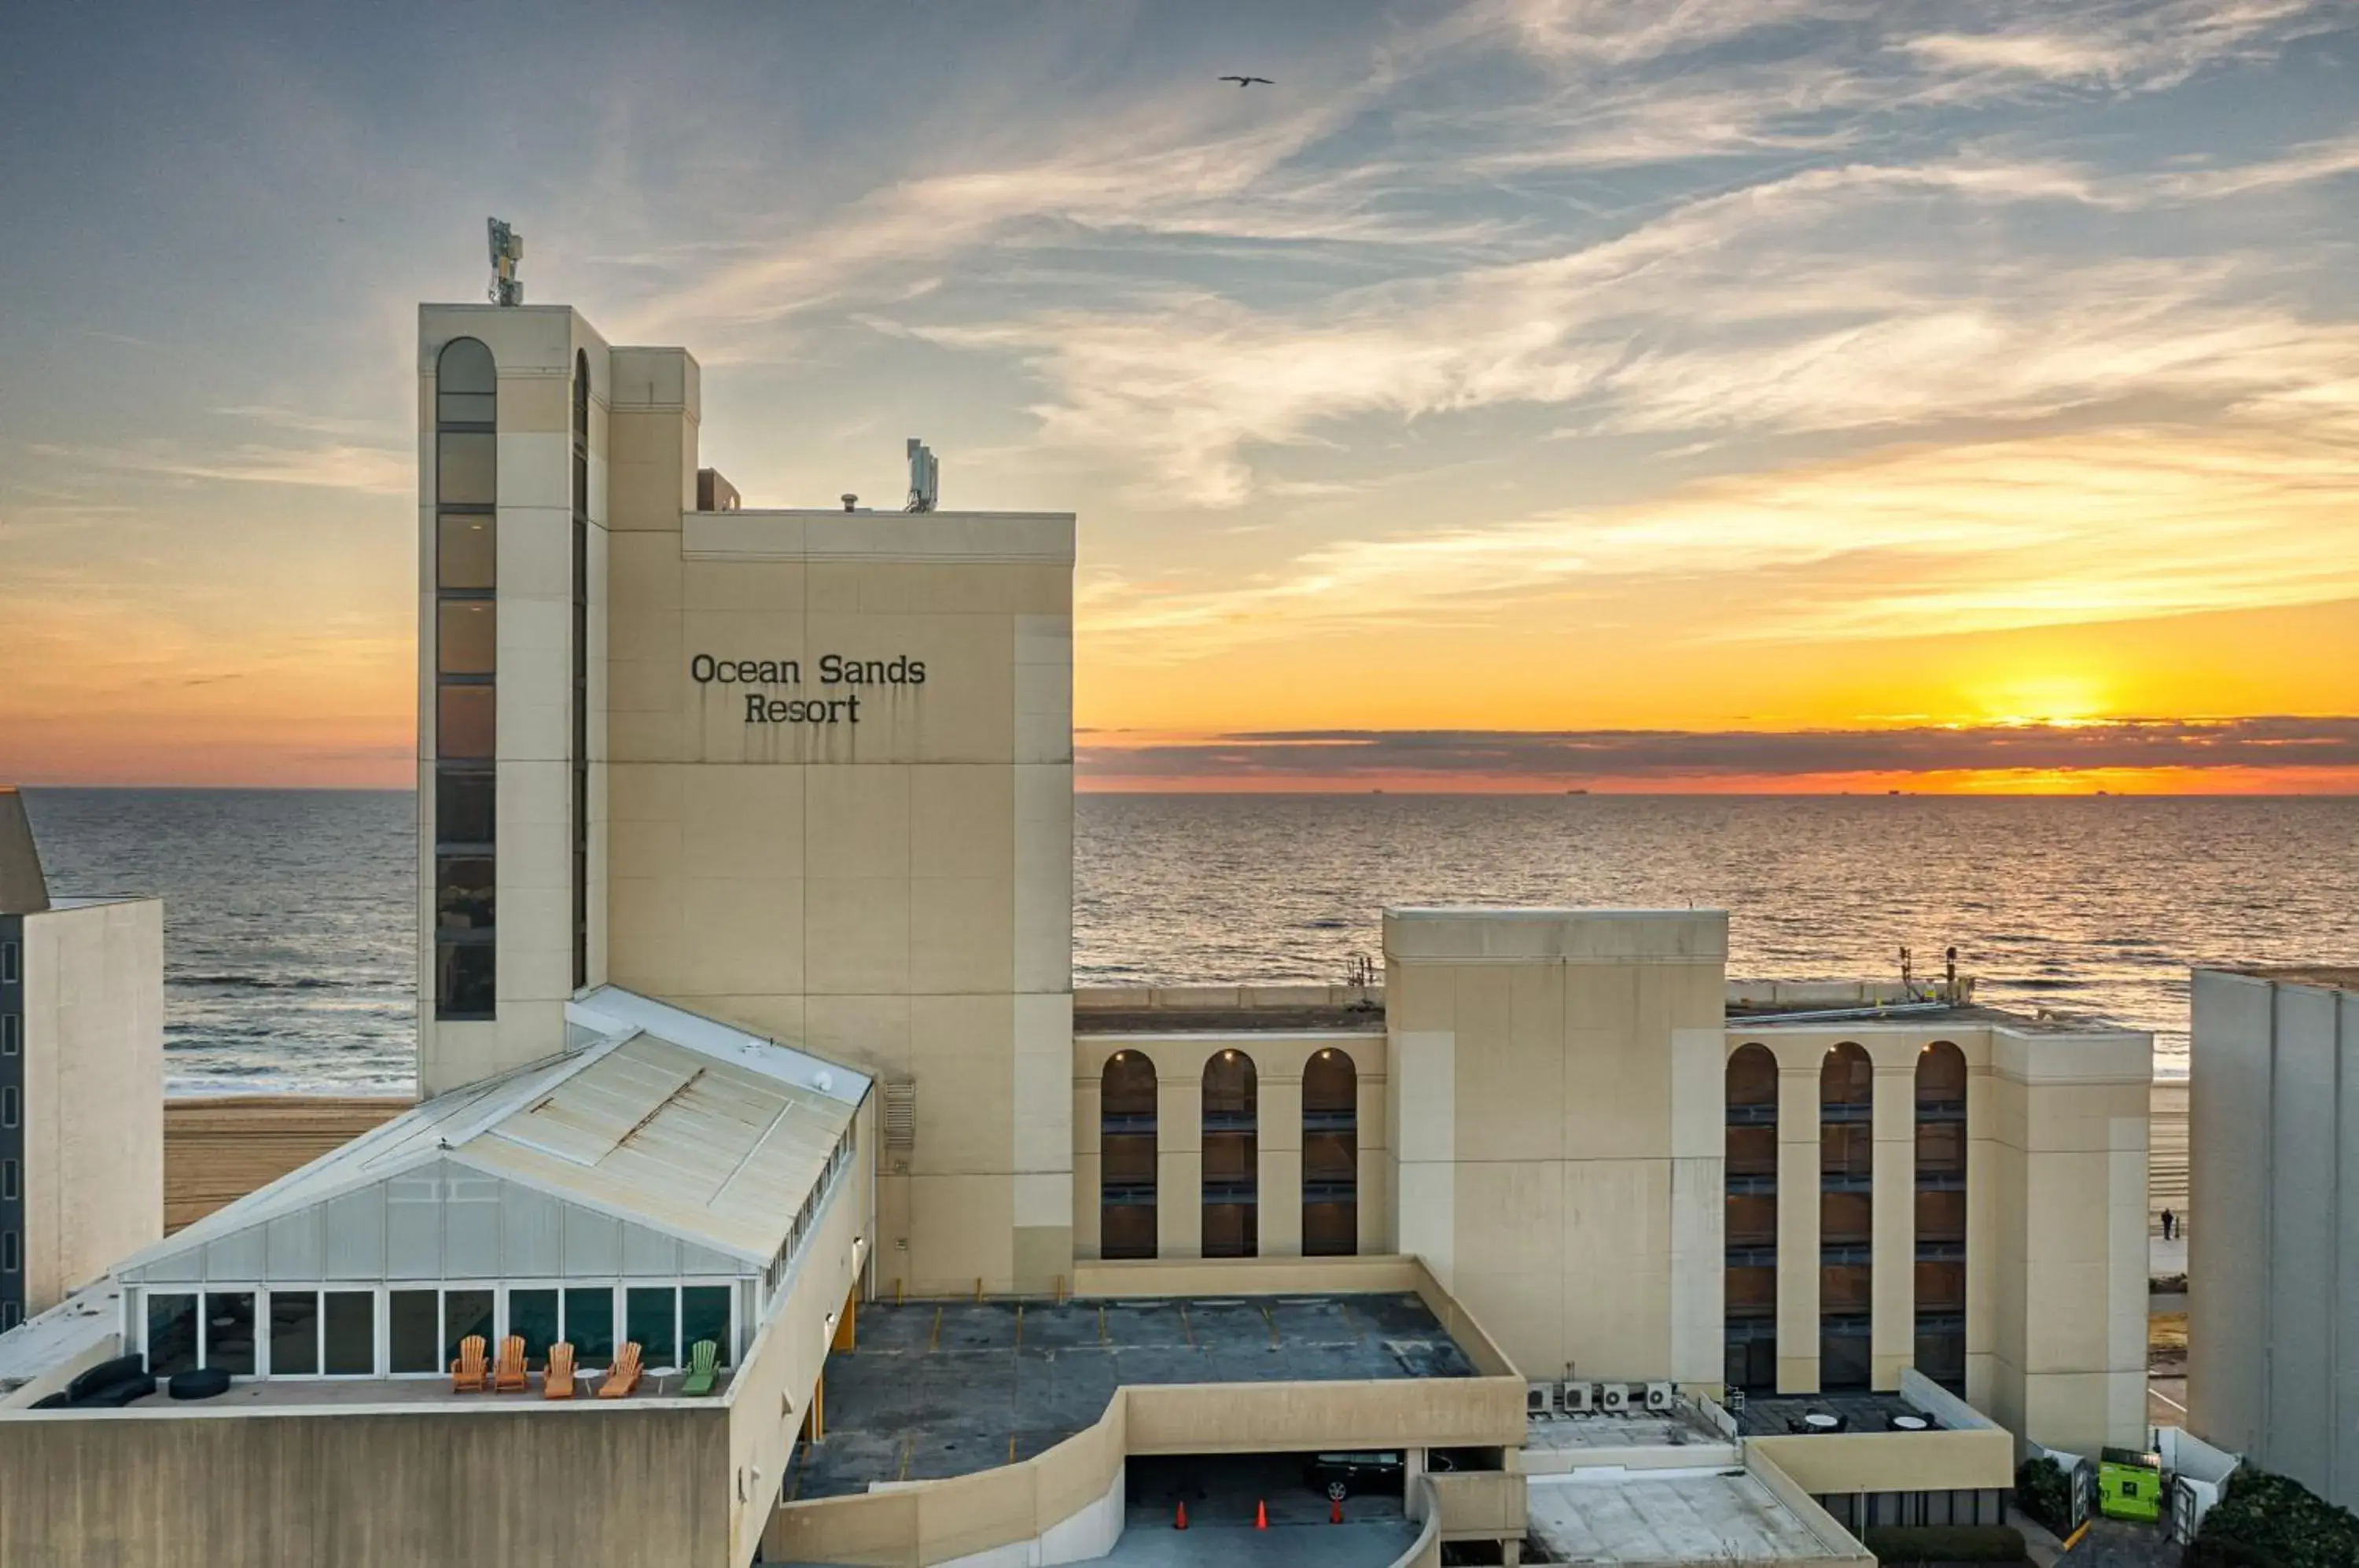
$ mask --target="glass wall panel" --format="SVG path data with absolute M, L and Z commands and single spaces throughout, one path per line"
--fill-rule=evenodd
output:
M 677 1290 L 672 1287 L 633 1287 L 626 1289 L 626 1337 L 641 1345 L 643 1366 L 649 1368 L 679 1366 L 676 1329 Z
M 444 685 L 437 690 L 437 729 L 439 756 L 448 759 L 489 760 L 495 756 L 496 699 L 495 687 L 487 685 Z
M 268 1295 L 270 1323 L 270 1375 L 315 1375 L 319 1370 L 320 1296 L 312 1291 L 292 1292 L 274 1290 Z
M 1865 1264 L 1826 1265 L 1821 1269 L 1821 1306 L 1822 1314 L 1829 1316 L 1850 1316 L 1869 1312 L 1872 1308 L 1871 1269 Z
M 716 1345 L 723 1366 L 734 1362 L 730 1334 L 730 1289 L 725 1286 L 683 1286 L 680 1292 L 681 1344 L 690 1348 L 701 1340 L 711 1340 Z
M 1920 1315 L 1962 1313 L 1965 1304 L 1965 1271 L 1962 1262 L 1942 1261 L 1919 1261 L 1915 1266 L 1916 1310 Z
M 1776 1176 L 1778 1164 L 1777 1128 L 1772 1125 L 1730 1126 L 1724 1138 L 1728 1174 Z
M 451 391 L 445 387 L 438 396 L 438 419 L 444 425 L 491 424 L 495 419 L 495 396 L 488 392 L 477 393 Z
M 438 945 L 437 957 L 440 1016 L 450 1018 L 490 1018 L 495 1010 L 495 953 L 490 943 L 445 943 Z
M 1937 1243 L 1962 1244 L 1966 1237 L 1966 1193 L 1962 1190 L 1920 1190 L 1915 1195 L 1917 1238 L 1919 1244 Z
M 449 1363 L 439 1356 L 440 1292 L 432 1290 L 397 1290 L 389 1291 L 388 1350 L 390 1369 L 394 1374 L 447 1372 Z
M 479 340 L 462 337 L 450 341 L 437 358 L 437 391 L 443 394 L 489 394 L 495 390 L 495 366 L 488 347 Z
M 436 832 L 439 843 L 489 845 L 495 841 L 495 775 L 489 769 L 473 770 L 445 768 L 437 771 Z
M 508 1294 L 508 1334 L 524 1337 L 527 1366 L 537 1370 L 546 1366 L 549 1346 L 560 1337 L 559 1292 L 554 1289 L 512 1289 Z
M 1966 1221 L 1968 1069 L 1962 1052 L 1951 1042 L 1936 1040 L 1921 1051 L 1915 1071 L 1916 1168 L 1915 1360 L 1921 1374 L 1955 1389 L 1963 1388 L 1965 1356 L 1964 1338 Z
M 205 1330 L 204 1358 L 206 1367 L 227 1371 L 235 1376 L 252 1376 L 255 1370 L 255 1301 L 252 1291 L 208 1292 L 204 1296 Z
M 1873 1301 L 1872 1217 L 1874 1067 L 1864 1050 L 1847 1041 L 1826 1052 L 1821 1068 L 1821 1216 L 1820 1289 L 1821 1389 L 1866 1388 L 1872 1374 L 1868 1319 Z
M 198 1361 L 196 1296 L 183 1293 L 149 1294 L 147 1298 L 147 1371 L 159 1378 L 197 1368 Z
M 330 1291 L 325 1294 L 323 1371 L 330 1376 L 373 1376 L 375 1371 L 375 1294 L 371 1291 Z
M 444 1295 L 444 1329 L 442 1342 L 443 1364 L 447 1366 L 458 1360 L 460 1342 L 472 1334 L 484 1337 L 487 1363 L 495 1353 L 494 1307 L 494 1292 L 487 1289 L 445 1290 Z
M 1821 1337 L 1821 1388 L 1827 1390 L 1855 1389 L 1868 1387 L 1871 1376 L 1871 1341 L 1864 1322 L 1856 1325 L 1843 1325 L 1843 1332 L 1830 1324 Z
M 1822 1247 L 1852 1247 L 1871 1245 L 1873 1238 L 1873 1193 L 1864 1192 L 1822 1192 L 1821 1240 Z
M 1776 1193 L 1734 1194 L 1727 1199 L 1724 1242 L 1728 1247 L 1775 1247 L 1777 1240 L 1777 1213 Z
M 444 432 L 438 435 L 437 503 L 445 506 L 492 506 L 496 500 L 496 436 L 490 432 Z
M 440 855 L 437 859 L 437 926 L 443 931 L 489 931 L 492 928 L 495 889 L 494 862 L 490 857 L 478 855 Z
M 611 1364 L 614 1351 L 614 1290 L 610 1287 L 574 1288 L 564 1290 L 564 1337 L 575 1345 L 577 1366 L 601 1368 Z
M 496 601 L 487 599 L 445 599 L 438 604 L 438 670 L 443 675 L 491 675 L 495 670 L 496 640 Z
M 438 517 L 438 587 L 446 590 L 490 593 L 496 585 L 496 521 L 492 514 L 446 513 Z

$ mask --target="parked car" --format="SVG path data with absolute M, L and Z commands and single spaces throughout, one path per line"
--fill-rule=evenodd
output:
M 1320 1453 L 1305 1465 L 1305 1485 L 1338 1502 L 1353 1495 L 1402 1492 L 1405 1474 L 1403 1456 L 1399 1452 Z

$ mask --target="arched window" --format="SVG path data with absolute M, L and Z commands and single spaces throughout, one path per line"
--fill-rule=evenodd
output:
M 1205 1065 L 1201 1081 L 1201 1254 L 1208 1258 L 1256 1256 L 1257 1250 L 1257 1083 L 1255 1064 L 1247 1055 L 1232 1048 L 1217 1052 Z
M 1355 1063 L 1346 1051 L 1331 1046 L 1315 1052 L 1305 1065 L 1302 1084 L 1302 1249 L 1306 1256 L 1350 1256 L 1357 1251 L 1357 1086 Z
M 1820 1383 L 1822 1389 L 1864 1388 L 1872 1382 L 1871 1324 L 1873 1303 L 1873 1104 L 1875 1075 L 1872 1061 L 1859 1045 L 1848 1041 L 1832 1049 L 1822 1061 L 1821 1078 L 1821 1327 Z
M 1919 1372 L 1954 1389 L 1962 1390 L 1965 1372 L 1966 1190 L 1968 1164 L 1967 1123 L 1967 1068 L 1963 1053 L 1953 1042 L 1934 1041 L 1921 1050 L 1915 1073 L 1915 1361 Z
M 1777 1130 L 1778 1070 L 1775 1056 L 1762 1044 L 1747 1043 L 1730 1055 L 1725 1070 L 1724 1379 L 1731 1388 L 1773 1390 L 1776 1385 L 1776 1340 L 1778 1142 Z
M 1137 1050 L 1124 1050 L 1109 1058 L 1101 1079 L 1100 1137 L 1101 1171 L 1101 1256 L 1106 1258 L 1152 1258 L 1157 1255 L 1158 1127 L 1158 1075 L 1152 1061 Z
M 479 1019 L 495 1016 L 496 989 L 495 929 L 495 773 L 496 729 L 496 374 L 492 354 L 480 340 L 460 337 L 444 345 L 436 361 L 435 481 L 435 830 L 436 878 L 434 1008 L 439 1019 Z
M 570 819 L 571 852 L 571 933 L 572 985 L 577 991 L 589 985 L 589 626 L 588 595 L 590 540 L 589 452 L 590 365 L 585 351 L 577 351 L 572 393 L 571 500 L 571 703 Z

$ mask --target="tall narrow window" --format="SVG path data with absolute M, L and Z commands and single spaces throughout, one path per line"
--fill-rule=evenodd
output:
M 1152 1061 L 1137 1051 L 1121 1051 L 1109 1059 L 1101 1079 L 1100 1150 L 1101 1156 L 1101 1255 L 1106 1258 L 1153 1258 L 1158 1253 L 1158 1075 Z
M 1915 1073 L 1915 1172 L 1914 1325 L 1916 1369 L 1930 1378 L 1962 1392 L 1965 1372 L 1966 1189 L 1967 1169 L 1967 1067 L 1962 1052 L 1951 1042 L 1937 1041 L 1923 1048 Z
M 1873 1298 L 1873 1101 L 1875 1074 L 1871 1061 L 1860 1045 L 1845 1042 L 1831 1051 L 1822 1062 L 1821 1091 L 1821 1317 L 1820 1386 L 1828 1390 L 1866 1388 L 1872 1380 L 1871 1326 Z
M 1302 1083 L 1302 1247 L 1305 1256 L 1338 1256 L 1357 1253 L 1357 1087 L 1355 1064 L 1348 1053 L 1332 1046 L 1315 1052 L 1306 1064 Z
M 591 389 L 587 353 L 577 351 L 572 402 L 571 496 L 571 703 L 570 819 L 571 835 L 572 985 L 579 991 L 589 984 L 588 882 L 589 811 L 589 543 L 590 538 L 589 447 Z
M 1208 1258 L 1257 1256 L 1257 1083 L 1255 1064 L 1246 1054 L 1230 1048 L 1217 1053 L 1206 1063 L 1201 1082 L 1201 1254 Z
M 1774 1055 L 1763 1044 L 1742 1045 L 1730 1058 L 1725 1068 L 1724 1377 L 1729 1388 L 1774 1390 L 1777 1378 L 1776 1348 L 1778 1137 L 1777 1132 L 1778 1070 Z
M 496 374 L 490 350 L 477 339 L 462 338 L 446 344 L 437 362 L 435 703 L 436 804 L 435 1009 L 440 1019 L 491 1018 L 495 1008 L 495 876 L 497 604 L 496 599 Z

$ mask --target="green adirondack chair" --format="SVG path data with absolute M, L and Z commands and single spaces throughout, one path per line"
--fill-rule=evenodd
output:
M 682 1386 L 682 1394 L 690 1396 L 708 1395 L 713 1391 L 717 1377 L 717 1344 L 711 1340 L 700 1340 L 693 1345 L 689 1373 Z

